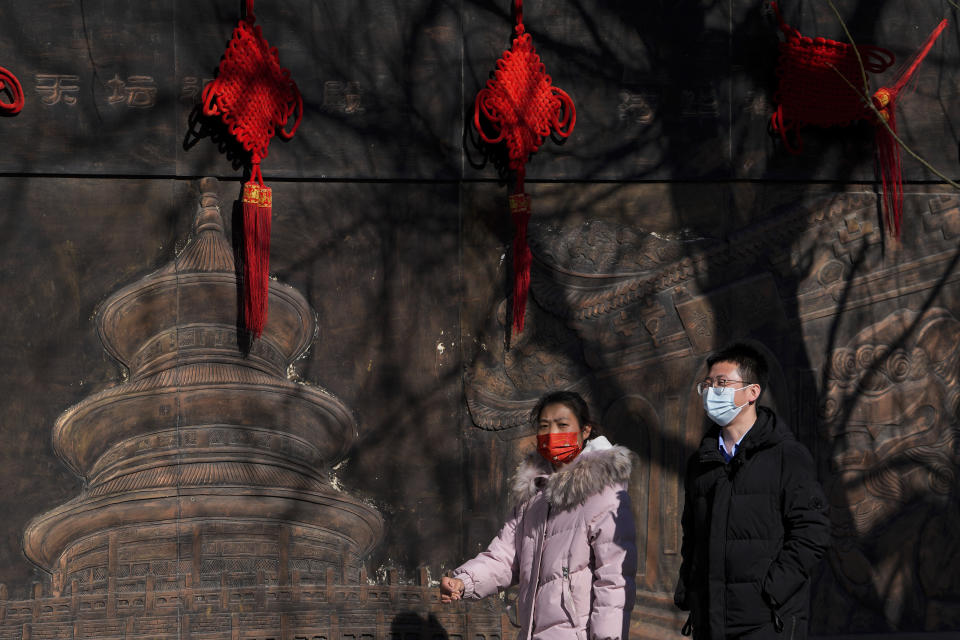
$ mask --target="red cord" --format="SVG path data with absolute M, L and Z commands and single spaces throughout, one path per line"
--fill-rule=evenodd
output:
M 784 21 L 775 2 L 770 2 L 786 40 L 780 44 L 780 56 L 778 64 L 779 87 L 775 97 L 777 106 L 770 119 L 771 129 L 780 136 L 785 148 L 793 154 L 801 153 L 803 145 L 798 132 L 803 125 L 828 126 L 845 125 L 862 119 L 875 124 L 876 158 L 882 184 L 886 224 L 889 231 L 896 237 L 900 235 L 903 205 L 901 146 L 896 139 L 896 100 L 947 25 L 947 20 L 942 20 L 891 86 L 881 88 L 872 95 L 872 102 L 883 121 L 878 121 L 876 114 L 864 100 L 869 88 L 863 86 L 864 80 L 860 65 L 861 61 L 866 72 L 880 73 L 893 65 L 894 55 L 885 49 L 868 45 L 857 46 L 826 39 L 805 37 Z M 790 132 L 796 139 L 796 144 L 789 141 Z
M 499 59 L 493 76 L 475 98 L 474 125 L 481 138 L 489 144 L 506 143 L 508 154 L 508 168 L 516 172 L 516 182 L 509 202 L 514 229 L 513 260 L 514 274 L 512 326 L 515 333 L 522 332 L 529 287 L 532 258 L 527 239 L 527 228 L 531 213 L 530 198 L 524 193 L 525 167 L 530 155 L 538 150 L 544 139 L 554 133 L 564 138 L 568 137 L 575 126 L 576 113 L 573 101 L 567 93 L 554 86 L 533 46 L 531 35 L 524 30 L 522 0 L 514 0 L 515 34 L 511 47 Z M 487 134 L 485 123 L 493 133 Z
M 554 86 L 533 46 L 530 34 L 524 32 L 520 16 L 522 12 L 521 2 L 517 0 L 518 9 L 517 36 L 510 47 L 497 62 L 494 76 L 477 95 L 475 101 L 474 124 L 482 139 L 488 143 L 506 142 L 509 157 L 508 168 L 518 172 L 519 183 L 515 193 L 521 193 L 523 169 L 531 153 L 537 150 L 545 138 L 554 132 L 563 137 L 569 136 L 575 126 L 576 114 L 572 100 L 566 92 Z M 497 135 L 487 135 L 480 116 L 491 125 Z
M 287 140 L 293 136 L 302 118 L 302 97 L 288 70 L 279 66 L 277 49 L 271 47 L 264 38 L 260 26 L 254 26 L 252 20 L 253 0 L 247 0 L 248 15 L 240 21 L 221 61 L 216 78 L 205 87 L 203 94 L 203 107 L 205 115 L 221 117 L 231 133 L 252 155 L 252 164 L 257 165 L 267 156 L 269 142 L 275 133 Z M 283 129 L 293 112 L 297 113 L 293 126 L 288 132 Z
M 881 117 L 887 123 L 876 121 L 876 138 L 877 160 L 881 177 L 884 200 L 884 208 L 887 227 L 898 238 L 901 232 L 903 207 L 902 160 L 900 145 L 894 136 L 897 135 L 896 105 L 899 95 L 912 79 L 915 73 L 947 25 L 947 19 L 940 22 L 893 84 L 888 87 L 883 87 L 874 93 L 873 102 Z
M 0 67 L 0 92 L 5 91 L 9 93 L 11 97 L 11 102 L 5 102 L 0 99 L 0 110 L 10 115 L 14 115 L 20 112 L 24 105 L 24 96 L 21 84 L 13 73 L 5 68 Z
M 233 135 L 251 155 L 250 179 L 244 185 L 242 201 L 244 238 L 244 265 L 243 280 L 244 324 L 253 337 L 260 337 L 267 322 L 269 291 L 269 255 L 272 208 L 272 190 L 264 184 L 260 163 L 267 157 L 269 143 L 275 134 L 284 139 L 291 139 L 302 121 L 303 110 L 302 97 L 288 70 L 279 66 L 277 49 L 270 46 L 262 35 L 261 27 L 255 25 L 254 0 L 245 0 L 245 16 L 239 21 L 219 66 L 216 79 L 206 86 L 203 93 L 203 110 L 206 115 L 220 117 Z M 283 129 L 295 111 L 296 115 L 290 130 Z
M 780 84 L 774 98 L 778 106 L 771 119 L 771 129 L 780 135 L 788 151 L 799 154 L 803 144 L 797 132 L 804 124 L 825 127 L 845 125 L 864 119 L 870 119 L 871 112 L 864 102 L 863 77 L 858 60 L 862 60 L 865 71 L 878 74 L 893 64 L 894 56 L 888 50 L 869 45 L 861 45 L 856 48 L 849 44 L 823 38 L 807 38 L 783 20 L 776 3 L 772 2 L 772 7 L 786 40 L 780 44 L 780 54 L 777 72 Z M 796 144 L 788 143 L 788 133 L 793 133 L 797 139 Z

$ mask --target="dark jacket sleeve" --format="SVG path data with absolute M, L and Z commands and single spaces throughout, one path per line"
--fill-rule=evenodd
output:
M 810 574 L 821 559 L 830 541 L 830 532 L 827 503 L 822 488 L 816 479 L 812 457 L 805 447 L 797 442 L 792 442 L 783 447 L 781 466 L 781 493 L 784 540 L 781 550 L 769 569 L 763 584 L 763 595 L 771 605 L 778 607 L 787 601 L 809 578 Z
M 696 464 L 696 453 L 688 461 L 686 469 L 684 484 L 684 506 L 681 519 L 682 538 L 681 549 L 681 564 L 674 595 L 674 604 L 682 610 L 689 610 L 691 606 L 688 588 L 691 583 L 690 574 L 693 560 L 696 537 L 694 511 L 694 500 L 691 493 L 692 483 L 691 475 Z

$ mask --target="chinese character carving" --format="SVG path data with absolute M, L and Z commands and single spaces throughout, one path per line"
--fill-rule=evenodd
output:
M 79 90 L 79 76 L 66 74 L 36 74 L 36 92 L 41 96 L 40 100 L 42 104 L 50 106 L 62 103 L 73 106 L 78 102 L 75 95 Z
M 345 82 L 333 81 L 328 81 L 324 83 L 324 92 L 323 107 L 328 110 L 333 111 L 338 111 L 345 114 L 349 114 L 362 113 L 364 109 L 361 104 L 361 96 L 360 83 L 356 81 Z
M 141 75 L 131 75 L 125 81 L 115 74 L 113 78 L 106 83 L 112 92 L 107 98 L 108 104 L 113 105 L 126 104 L 127 107 L 145 109 L 155 106 L 158 91 L 154 80 L 151 76 Z
M 203 87 L 214 78 L 204 78 L 189 76 L 183 79 L 183 82 L 178 100 L 182 102 L 187 102 L 197 104 L 201 103 Z
M 653 121 L 655 114 L 657 97 L 634 92 L 627 90 L 622 90 L 619 95 L 620 102 L 617 108 L 620 121 L 643 125 L 649 124 Z

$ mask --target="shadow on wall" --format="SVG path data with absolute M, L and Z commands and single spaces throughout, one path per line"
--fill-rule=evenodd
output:
M 413 611 L 407 611 L 396 615 L 391 624 L 389 640 L 447 640 L 450 636 L 433 613 L 429 614 L 425 617 Z
M 641 553 L 641 581 L 650 586 L 649 613 L 662 613 L 674 569 L 677 496 L 684 449 L 699 439 L 697 402 L 683 403 L 703 355 L 733 339 L 751 339 L 766 346 L 772 368 L 782 368 L 782 380 L 772 381 L 778 409 L 818 460 L 820 476 L 833 492 L 835 550 L 818 583 L 824 596 L 813 607 L 816 632 L 958 629 L 956 572 L 936 570 L 960 557 L 950 537 L 957 492 L 955 338 L 932 338 L 952 333 L 949 320 L 919 319 L 934 306 L 946 307 L 955 322 L 957 254 L 955 241 L 956 197 L 909 193 L 902 244 L 888 246 L 874 189 L 815 185 L 828 158 L 833 185 L 857 183 L 871 164 L 872 142 L 861 131 L 812 133 L 819 148 L 802 158 L 789 159 L 753 133 L 766 125 L 733 112 L 731 131 L 719 120 L 711 140 L 731 136 L 730 157 L 717 159 L 717 175 L 736 176 L 745 166 L 720 166 L 722 160 L 742 162 L 749 152 L 770 162 L 758 175 L 770 182 L 707 185 L 672 182 L 639 186 L 616 184 L 536 186 L 539 220 L 533 224 L 534 270 L 528 327 L 509 352 L 483 349 L 472 362 L 470 383 L 500 392 L 503 403 L 467 393 L 476 426 L 522 443 L 523 411 L 516 408 L 553 385 L 574 388 L 590 395 L 617 443 L 631 445 L 651 466 L 637 481 L 638 525 L 648 532 L 649 554 Z M 732 37 L 744 77 L 737 79 L 761 98 L 774 84 L 775 29 L 764 25 L 759 8 L 735 16 L 729 31 L 710 26 L 702 9 L 639 22 L 640 12 L 624 8 L 621 23 L 633 26 L 651 51 L 663 52 L 663 33 L 700 31 L 701 39 Z M 690 146 L 682 130 L 651 115 L 663 151 L 644 176 L 682 175 L 679 159 Z M 880 29 L 882 3 L 858 2 L 847 20 L 865 40 Z M 695 56 L 650 56 L 674 78 L 686 77 Z M 862 383 L 836 377 L 831 362 L 852 357 Z M 874 342 L 854 335 L 864 326 L 903 324 Z M 599 56 L 582 56 L 576 59 L 600 78 Z M 918 368 L 907 386 L 899 368 L 905 359 Z M 596 154 L 596 176 L 611 168 L 612 157 Z M 896 399 L 889 386 L 918 389 L 912 398 Z M 902 543 L 918 533 L 910 523 L 919 524 L 927 544 Z M 897 318 L 897 308 L 920 310 L 916 319 Z M 828 415 L 817 408 L 830 396 L 837 397 Z M 708 83 L 712 88 L 734 79 L 724 75 Z M 615 64 L 606 82 L 622 82 Z M 682 113 L 679 103 L 658 113 Z M 931 517 L 945 503 L 950 513 Z M 890 352 L 870 351 L 873 342 Z M 887 375 L 888 387 L 875 387 Z M 758 45 L 757 33 L 770 35 Z M 923 344 L 910 333 L 924 333 Z

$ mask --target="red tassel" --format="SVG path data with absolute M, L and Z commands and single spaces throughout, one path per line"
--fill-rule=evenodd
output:
M 267 314 L 270 236 L 272 209 L 272 193 L 270 188 L 251 180 L 244 185 L 243 197 L 244 237 L 244 317 L 246 329 L 256 338 L 261 336 L 267 320 Z
M 474 125 L 481 138 L 490 145 L 505 142 L 509 159 L 507 168 L 517 173 L 516 187 L 509 199 L 514 229 L 514 286 L 512 296 L 513 315 L 512 322 L 514 336 L 522 332 L 530 277 L 531 254 L 525 237 L 530 216 L 530 199 L 523 191 L 525 167 L 530 155 L 536 151 L 548 136 L 569 137 L 575 125 L 576 113 L 571 97 L 553 84 L 523 24 L 523 0 L 514 0 L 515 35 L 510 48 L 498 59 L 493 76 L 477 94 L 474 105 Z
M 524 325 L 526 302 L 530 284 L 530 272 L 532 260 L 532 256 L 527 239 L 527 228 L 531 213 L 530 197 L 524 193 L 517 193 L 509 196 L 509 202 L 514 229 L 513 258 L 514 283 L 512 304 L 513 312 L 513 333 L 518 334 L 522 332 Z
M 930 35 L 910 63 L 890 87 L 883 87 L 873 94 L 873 102 L 887 126 L 882 121 L 876 123 L 876 149 L 883 190 L 885 217 L 888 231 L 899 239 L 901 230 L 903 203 L 901 150 L 898 142 L 891 133 L 897 134 L 896 119 L 896 101 L 901 91 L 905 88 L 936 41 L 947 25 L 947 20 L 943 19 Z
M 890 109 L 881 110 L 881 116 L 885 119 L 889 129 L 881 123 L 876 125 L 876 143 L 877 160 L 881 176 L 884 204 L 884 215 L 887 229 L 894 237 L 899 238 L 901 229 L 903 202 L 902 175 L 902 163 L 901 152 L 899 144 L 890 131 L 896 132 L 896 118 L 894 103 L 890 102 Z M 881 93 L 882 89 L 874 96 Z

